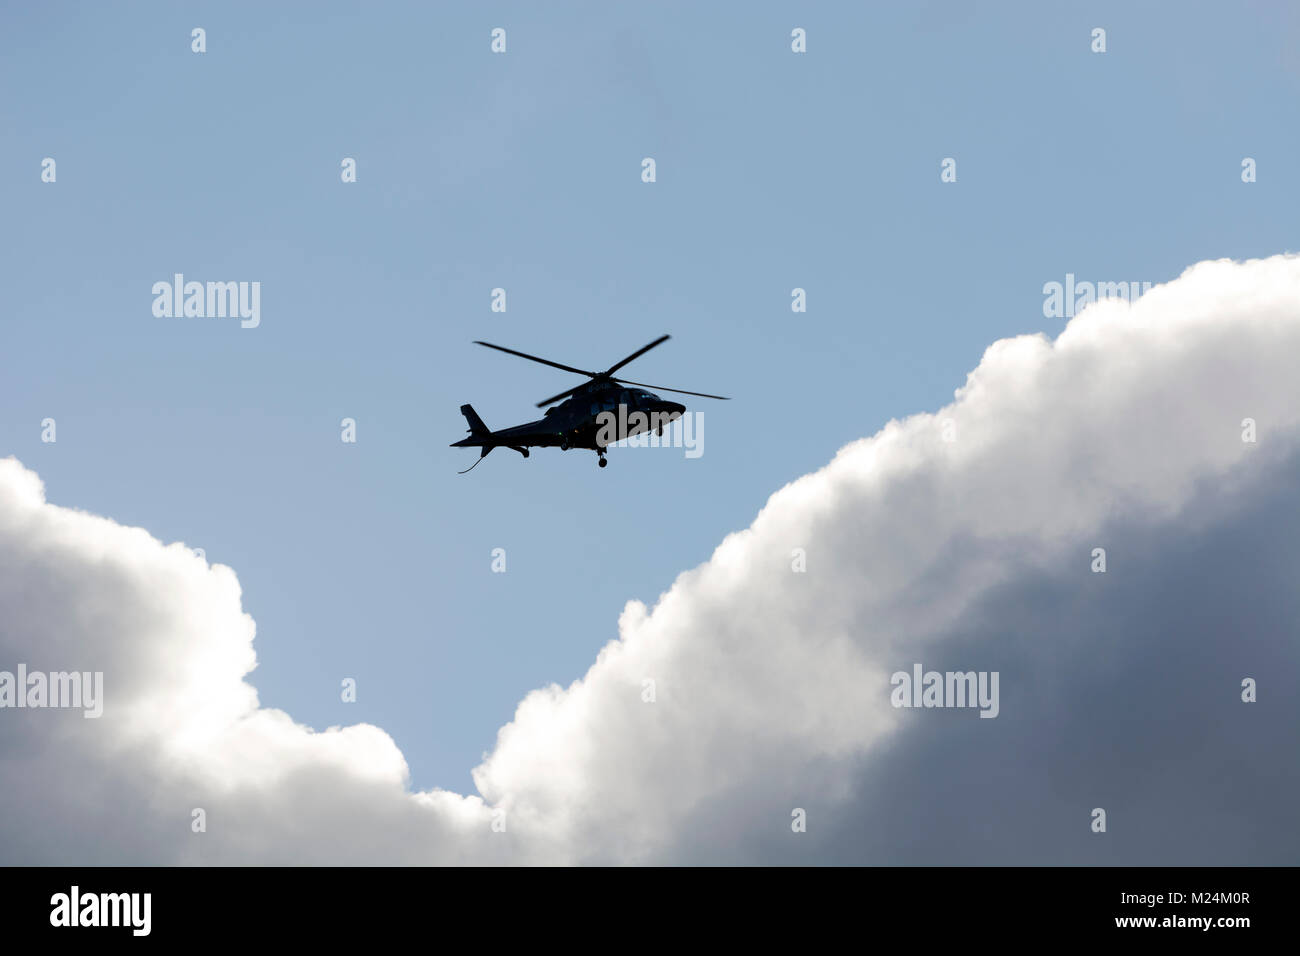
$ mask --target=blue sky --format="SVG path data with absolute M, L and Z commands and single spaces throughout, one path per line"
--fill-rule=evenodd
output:
M 316 727 L 368 720 L 390 731 L 410 761 L 415 785 L 470 789 L 469 772 L 528 689 L 582 676 L 631 597 L 649 602 L 755 514 L 772 492 L 895 417 L 944 405 L 995 338 L 1063 327 L 1042 315 L 1043 283 L 1065 279 L 1167 281 L 1201 258 L 1261 256 L 1296 249 L 1300 14 L 1283 4 L 918 5 L 276 4 L 37 6 L 6 10 L 0 38 L 0 180 L 5 308 L 0 330 L 0 449 L 41 473 L 50 499 L 183 541 L 236 570 L 258 627 L 256 685 L 264 702 Z M 531 419 L 536 401 L 579 380 L 472 345 L 480 337 L 581 367 L 602 368 L 666 331 L 674 339 L 626 369 L 633 379 L 735 396 L 731 403 L 687 400 L 705 415 L 704 455 L 692 461 L 678 449 L 613 450 L 603 471 L 588 452 L 497 453 L 467 477 L 460 404 L 470 401 L 492 428 Z M 178 271 L 192 279 L 261 281 L 262 325 L 247 331 L 231 320 L 153 317 L 151 286 Z M 790 29 L 808 30 L 808 53 L 790 53 Z M 357 159 L 358 183 L 340 183 L 341 158 Z M 357 444 L 339 442 L 341 418 L 358 421 Z M 358 702 L 340 702 L 341 678 L 358 679 Z M 507 29 L 508 53 L 491 54 L 489 32 Z M 942 158 L 957 159 L 958 182 L 939 182 Z M 791 288 L 807 289 L 808 312 L 790 312 Z M 492 288 L 507 289 L 508 312 L 489 311 Z M 1258 160 L 1258 183 L 1240 182 L 1245 156 Z M 1107 29 L 1107 53 L 1090 52 L 1090 31 Z M 644 156 L 656 158 L 658 182 L 640 182 Z M 190 52 L 193 27 L 207 30 L 207 53 Z M 39 181 L 45 156 L 57 160 L 57 183 Z M 58 442 L 40 442 L 44 418 L 57 419 Z M 506 548 L 508 572 L 490 572 L 495 547 Z

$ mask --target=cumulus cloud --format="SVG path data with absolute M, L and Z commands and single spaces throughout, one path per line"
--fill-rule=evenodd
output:
M 707 563 L 682 574 L 652 609 L 629 601 L 613 640 L 579 681 L 529 693 L 474 776 L 479 795 L 410 792 L 405 759 L 382 729 L 366 725 L 316 732 L 259 703 L 252 685 L 254 623 L 242 610 L 235 572 L 110 520 L 46 503 L 38 477 L 11 458 L 0 462 L 0 668 L 104 670 L 107 702 L 99 721 L 64 711 L 0 710 L 0 777 L 6 788 L 0 855 L 9 862 L 493 862 L 1234 863 L 1294 862 L 1300 841 L 1292 810 L 1300 797 L 1296 571 L 1300 565 L 1296 477 L 1300 456 L 1300 256 L 1202 263 L 1134 301 L 1100 301 L 1077 315 L 1053 342 L 1040 334 L 995 342 L 947 408 L 897 421 L 841 450 L 830 464 L 774 493 L 749 528 L 727 537 Z M 894 709 L 889 675 L 917 663 L 928 669 L 999 671 L 1001 700 L 996 720 L 965 710 Z M 198 841 L 188 832 L 191 807 L 220 820 Z M 1259 680 L 1259 702 L 1240 702 L 1242 678 Z M 1092 808 L 1107 808 L 1108 833 L 1090 832 Z M 807 833 L 791 832 L 792 809 L 807 811 Z M 1107 549 L 1107 573 L 1091 571 L 1096 547 Z M 492 832 L 493 810 L 507 812 L 507 833 Z M 1241 440 L 1246 418 L 1255 421 L 1258 441 Z M 791 569 L 798 548 L 807 571 Z

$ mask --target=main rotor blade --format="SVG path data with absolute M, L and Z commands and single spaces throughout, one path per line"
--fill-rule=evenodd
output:
M 558 394 L 548 399 L 538 403 L 536 407 L 541 408 L 551 404 L 574 393 L 585 386 L 586 382 L 584 385 L 579 385 Z
M 594 378 L 598 373 L 586 371 L 504 347 L 477 340 L 474 343 L 556 368 Z
M 727 397 L 690 391 L 642 383 L 638 383 L 626 380 L 616 378 L 612 380 L 625 384 L 630 384 L 658 391 L 667 391 L 701 397 L 705 397 L 722 400 L 731 400 Z
M 669 335 L 665 334 L 622 360 L 611 367 L 603 373 L 604 377 L 612 376 L 614 372 L 650 350 L 656 347 L 669 339 Z

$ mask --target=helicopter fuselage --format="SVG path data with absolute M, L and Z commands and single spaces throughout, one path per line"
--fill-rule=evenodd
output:
M 476 344 L 565 371 L 588 377 L 587 382 L 559 393 L 538 403 L 538 407 L 548 407 L 542 419 L 495 431 L 490 430 L 469 404 L 460 408 L 469 425 L 470 436 L 454 443 L 450 447 L 480 447 L 480 460 L 494 448 L 506 446 L 527 458 L 531 447 L 577 448 L 596 450 L 601 468 L 606 467 L 605 448 L 624 439 L 653 429 L 661 434 L 666 425 L 682 416 L 686 407 L 645 390 L 649 388 L 727 401 L 724 396 L 635 382 L 615 377 L 615 373 L 632 361 L 670 339 L 666 333 L 602 372 L 585 370 L 480 340 Z
M 550 447 L 602 450 L 608 445 L 652 429 L 659 431 L 684 413 L 685 407 L 642 389 L 626 387 L 617 383 L 592 382 L 559 404 L 548 409 L 542 419 L 502 429 L 477 433 L 470 412 L 465 413 L 471 424 L 469 436 L 450 447 L 507 447 L 511 448 Z

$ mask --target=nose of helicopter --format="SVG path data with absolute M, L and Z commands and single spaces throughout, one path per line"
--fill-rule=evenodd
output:
M 664 400 L 659 400 L 656 411 L 669 414 L 673 420 L 680 418 L 685 411 L 685 406 L 681 404 Z

